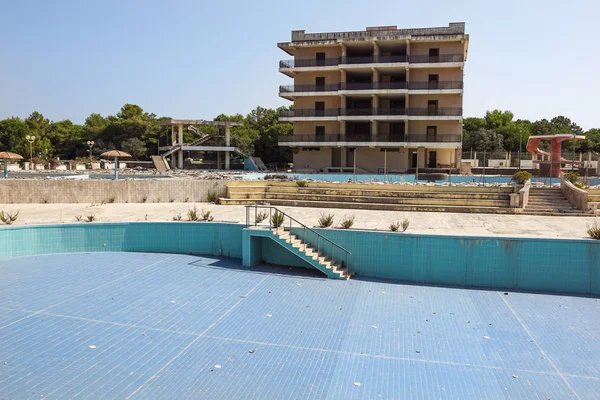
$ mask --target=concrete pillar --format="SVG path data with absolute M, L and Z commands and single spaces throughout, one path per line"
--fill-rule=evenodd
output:
M 341 73 L 341 81 L 339 82 L 343 83 L 346 83 L 346 70 L 342 70 L 340 71 Z
M 377 57 L 381 54 L 381 50 L 379 46 L 376 42 L 373 42 L 374 48 L 374 56 Z M 377 63 L 377 60 L 376 61 Z
M 371 136 L 372 140 L 377 141 L 378 139 L 378 121 L 374 120 L 372 121 L 371 122 Z
M 178 143 L 179 145 L 183 145 L 183 124 L 179 124 L 178 129 Z M 183 158 L 183 151 L 181 148 L 178 152 L 178 167 L 179 169 L 183 169 L 183 163 L 184 165 Z
M 426 150 L 424 147 L 420 147 L 417 149 L 418 159 L 418 168 L 425 168 L 426 162 Z
M 345 136 L 346 132 L 345 127 L 346 129 L 346 125 L 345 121 L 339 121 L 340 125 L 340 135 L 343 141 L 344 139 L 345 141 Z
M 551 140 L 550 163 L 551 161 L 550 177 L 560 177 L 560 170 L 561 148 L 561 142 L 558 140 Z
M 226 126 L 226 130 L 225 137 L 226 146 L 230 146 L 231 128 L 230 126 Z M 225 155 L 225 170 L 229 170 L 230 168 L 230 152 L 226 150 Z
M 221 169 L 221 153 L 219 150 L 217 153 L 217 158 L 216 169 Z
M 177 144 L 177 137 L 175 131 L 175 126 L 173 125 L 171 125 L 171 145 L 174 146 Z M 171 168 L 175 168 L 176 166 L 176 154 L 174 153 L 172 153 L 170 157 L 171 159 Z
M 372 67 L 373 77 L 373 82 L 379 82 L 379 71 L 377 69 L 373 68 Z
M 410 40 L 407 39 L 406 42 L 406 52 L 407 56 L 410 56 Z

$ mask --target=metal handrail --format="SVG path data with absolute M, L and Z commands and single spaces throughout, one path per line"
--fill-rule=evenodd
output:
M 345 265 L 342 261 L 342 267 L 346 267 L 347 273 L 350 273 L 349 262 L 349 256 L 353 254 L 348 250 L 322 235 L 296 219 L 274 206 L 258 205 L 246 205 L 246 227 L 250 227 L 250 214 L 249 212 L 251 208 L 255 208 L 255 219 L 254 226 L 257 226 L 256 218 L 258 209 L 269 209 L 269 229 L 273 228 L 277 229 L 280 227 L 275 227 L 272 223 L 273 209 L 276 213 L 280 213 L 285 217 L 289 218 L 290 222 L 289 229 L 291 235 L 292 221 L 300 225 L 304 230 L 304 236 L 306 236 L 306 230 L 314 234 L 318 237 L 317 246 L 317 253 L 321 255 L 321 249 L 324 249 L 325 244 L 321 247 L 320 239 L 327 242 L 332 246 L 331 260 L 334 261 L 335 253 L 334 248 L 337 248 L 341 250 L 345 253 L 346 260 Z M 308 243 L 302 236 L 300 239 L 306 251 Z M 283 222 L 280 226 L 285 230 Z M 290 242 L 291 244 L 291 237 Z

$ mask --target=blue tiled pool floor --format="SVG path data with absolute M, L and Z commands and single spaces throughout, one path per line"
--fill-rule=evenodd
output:
M 591 298 L 418 286 L 356 279 L 348 281 L 328 280 L 308 270 L 267 266 L 249 269 L 241 266 L 239 260 L 179 255 L 127 253 L 96 253 L 23 257 L 0 259 L 0 399 L 112 398 L 303 399 L 531 399 L 600 399 L 600 300 Z

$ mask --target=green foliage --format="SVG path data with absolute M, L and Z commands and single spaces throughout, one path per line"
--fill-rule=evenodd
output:
M 215 191 L 208 191 L 207 196 L 207 202 L 217 204 L 219 204 L 219 197 L 217 192 Z
M 329 227 L 333 225 L 335 215 L 330 213 L 326 214 L 322 213 L 319 218 L 318 221 L 319 227 L 324 228 L 325 228 Z
M 81 215 L 77 216 L 75 216 L 75 219 L 79 222 L 83 220 L 83 216 Z
M 257 213 L 255 217 L 255 223 L 258 224 L 267 219 L 269 215 L 268 212 L 264 211 L 261 211 Z
M 181 221 L 182 217 L 182 216 L 179 212 L 179 214 L 174 215 L 172 218 L 173 221 Z
M 389 227 L 391 231 L 396 232 L 400 231 L 401 232 L 405 232 L 408 228 L 410 224 L 410 220 L 405 218 L 406 219 L 399 220 L 391 224 L 390 225 Z
M 564 179 L 581 189 L 585 188 L 585 184 L 582 182 L 579 174 L 573 171 L 569 171 L 571 172 L 568 172 L 563 175 Z
M 532 174 L 527 171 L 521 170 L 523 171 L 519 171 L 514 174 L 511 180 L 517 183 L 518 184 L 524 184 L 524 183 L 532 178 Z
M 188 210 L 187 214 L 189 222 L 190 221 L 199 221 L 200 218 L 198 210 L 196 206 L 192 207 L 194 208 Z
M 141 203 L 146 203 L 148 199 L 147 195 L 144 195 L 141 200 Z
M 283 224 L 284 220 L 284 214 L 278 211 L 274 211 L 276 212 L 272 214 L 271 219 L 271 223 L 273 227 L 278 228 Z
M 113 196 L 109 198 L 107 202 L 112 204 L 113 203 L 114 203 L 116 199 L 115 198 L 114 196 Z
M 86 222 L 90 223 L 96 220 L 96 218 L 94 214 L 89 214 L 86 218 Z
M 146 151 L 146 147 L 145 143 L 141 140 L 137 138 L 128 138 L 122 142 L 121 147 L 122 150 L 132 155 L 133 159 L 138 159 L 144 156 Z
M 296 180 L 296 182 L 295 182 L 298 187 L 307 187 L 308 185 L 308 183 L 306 181 L 302 180 Z
M 588 227 L 587 232 L 590 237 L 597 240 L 600 240 L 600 224 L 596 221 L 592 224 L 588 225 Z
M 209 210 L 202 210 L 201 219 L 203 221 L 209 221 L 207 222 L 213 221 L 214 217 L 211 215 L 211 211 Z
M 473 143 L 473 148 L 478 151 L 485 151 L 489 152 L 503 149 L 503 137 L 492 129 L 481 128 L 475 132 L 472 139 Z
M 19 215 L 19 210 L 15 213 L 6 212 L 5 214 L 4 210 L 0 211 L 0 221 L 8 225 L 10 225 L 17 220 Z
M 339 228 L 344 229 L 349 229 L 353 226 L 355 217 L 355 215 L 351 215 L 349 216 L 344 216 L 344 217 L 340 223 L 340 224 Z

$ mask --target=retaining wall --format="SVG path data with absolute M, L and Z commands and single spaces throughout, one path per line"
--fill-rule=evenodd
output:
M 8 204 L 19 203 L 99 203 L 103 201 L 108 202 L 112 199 L 117 203 L 140 203 L 145 196 L 147 202 L 186 202 L 197 202 L 206 201 L 208 191 L 216 191 L 219 197 L 224 197 L 226 192 L 226 180 L 187 180 L 165 179 L 111 180 L 100 179 L 78 180 L 14 179 L 16 180 L 0 180 L 0 203 Z
M 527 238 L 462 237 L 450 236 L 418 235 L 399 233 L 348 230 L 314 229 L 319 233 L 352 252 L 349 263 L 351 271 L 358 275 L 420 283 L 560 292 L 600 295 L 600 241 L 588 240 L 570 240 Z M 301 236 L 303 231 L 296 228 L 295 233 Z
M 600 295 L 600 241 L 523 238 L 463 237 L 406 234 L 369 231 L 314 229 L 323 235 L 352 252 L 348 263 L 351 271 L 359 276 L 398 280 L 415 283 L 525 290 Z M 174 222 L 138 222 L 106 224 L 99 223 L 46 226 L 5 227 L 0 229 L 0 257 L 22 256 L 54 253 L 122 251 L 171 253 L 221 256 L 253 259 L 282 265 L 307 266 L 291 255 L 288 250 L 265 237 L 263 241 L 243 240 L 243 236 L 249 236 L 243 224 Z M 301 235 L 303 230 L 294 228 L 294 233 Z

